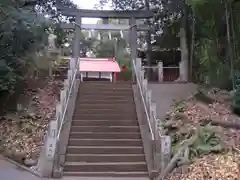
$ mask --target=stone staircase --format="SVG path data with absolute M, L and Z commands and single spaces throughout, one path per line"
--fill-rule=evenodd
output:
M 124 82 L 111 83 L 109 82 L 92 82 L 81 82 L 73 116 L 72 124 L 68 142 L 63 171 L 64 176 L 114 177 L 148 177 L 147 167 L 138 123 L 132 89 L 132 85 Z

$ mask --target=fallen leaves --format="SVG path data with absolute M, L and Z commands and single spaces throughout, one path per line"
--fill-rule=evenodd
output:
M 172 172 L 170 176 L 168 176 L 167 180 L 237 180 L 240 178 L 240 174 L 239 163 L 240 158 L 239 154 L 235 154 L 235 153 L 230 152 L 226 154 L 211 155 L 207 155 L 195 160 L 191 165 L 184 169 L 181 168 L 175 169 L 173 173 Z
M 41 147 L 43 143 L 43 138 L 47 129 L 49 120 L 55 116 L 55 110 L 56 102 L 59 96 L 60 88 L 62 86 L 62 82 L 58 81 L 53 81 L 55 82 L 50 82 L 43 88 L 36 91 L 28 91 L 24 93 L 28 93 L 32 95 L 32 99 L 29 105 L 23 112 L 15 114 L 2 117 L 0 125 L 0 133 L 2 149 L 4 155 L 8 156 L 13 157 L 17 154 L 23 159 L 21 160 L 30 159 L 36 160 L 40 152 Z
M 240 179 L 240 152 L 235 150 L 240 150 L 240 130 L 236 129 L 226 128 L 219 126 L 214 126 L 214 131 L 218 135 L 225 144 L 230 151 L 226 154 L 213 154 L 205 155 L 199 158 L 194 159 L 192 164 L 189 167 L 183 166 L 177 168 L 168 176 L 167 180 L 235 180 Z M 212 103 L 207 105 L 198 101 L 194 98 L 181 102 L 177 107 L 173 107 L 167 116 L 167 120 L 168 121 L 174 124 L 170 126 L 175 128 L 174 134 L 177 138 L 175 143 L 182 141 L 186 134 L 191 134 L 191 132 L 196 130 L 197 127 L 205 121 L 203 120 L 212 119 L 217 119 L 218 121 L 227 122 L 240 121 L 239 117 L 232 113 L 230 107 L 228 103 L 224 103 L 226 98 L 228 100 L 227 93 L 223 93 L 219 90 L 213 90 L 212 94 L 218 99 Z M 220 97 L 224 95 L 224 99 Z M 178 130 L 176 133 L 176 128 Z M 221 96 L 218 96 L 219 93 Z

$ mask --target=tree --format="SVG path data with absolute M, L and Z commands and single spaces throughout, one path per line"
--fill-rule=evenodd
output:
M 59 21 L 58 14 L 60 13 L 55 10 L 54 6 L 56 2 L 55 0 L 49 1 L 51 0 L 36 1 L 38 0 L 20 0 L 16 1 L 10 0 L 2 0 L 0 3 L 0 53 L 1 51 L 0 58 L 0 92 L 5 91 L 10 91 L 14 89 L 16 83 L 21 76 L 22 69 L 28 61 L 21 61 L 29 54 L 33 52 L 37 52 L 44 48 L 48 42 L 47 40 L 49 31 L 61 32 L 60 28 L 57 29 L 57 22 Z M 62 2 L 68 5 L 71 5 L 70 1 L 66 0 L 62 0 Z M 49 20 L 44 17 L 46 14 L 50 15 Z M 58 45 L 62 43 L 62 41 L 58 41 Z

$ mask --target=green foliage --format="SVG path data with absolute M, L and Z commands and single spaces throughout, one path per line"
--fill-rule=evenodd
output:
M 105 41 L 100 41 L 95 48 L 95 53 L 96 57 L 101 58 L 105 58 L 114 57 L 115 55 L 115 50 L 114 46 L 115 48 L 114 42 L 115 44 L 114 40 L 107 40 Z
M 208 1 L 209 0 L 186 0 L 186 3 L 195 8 L 197 6 L 202 5 Z
M 214 86 L 226 89 L 232 89 L 232 82 L 231 69 L 232 67 L 230 62 L 233 61 L 233 69 L 239 69 L 240 62 L 237 55 L 238 48 L 234 48 L 234 59 L 231 59 L 230 54 L 229 48 L 227 42 L 226 24 L 225 7 L 225 1 L 211 0 L 213 1 L 205 0 L 188 0 L 187 3 L 192 7 L 193 11 L 189 14 L 189 18 L 192 18 L 193 14 L 195 17 L 195 29 L 194 33 L 190 28 L 190 33 L 195 35 L 194 38 L 195 40 L 193 53 L 194 55 L 193 67 L 195 67 L 196 73 L 195 79 L 199 82 L 203 83 L 206 85 Z M 230 35 L 233 36 L 234 34 L 239 37 L 238 33 L 240 29 L 237 30 L 239 22 L 239 15 L 233 11 L 232 15 L 234 15 L 228 19 L 233 22 L 230 25 Z M 233 38 L 236 40 L 232 41 L 235 47 L 239 44 L 239 38 Z M 231 6 L 238 9 L 237 6 L 232 4 Z
M 239 114 L 240 112 L 240 72 L 235 72 L 235 89 L 232 94 L 232 108 L 235 113 Z
M 184 106 L 185 108 L 183 101 L 181 101 L 175 100 L 173 104 L 173 106 L 176 112 L 180 112 L 180 113 L 184 112 Z
M 125 53 L 127 52 L 124 53 L 124 51 L 120 51 L 117 55 L 116 59 L 120 66 L 120 67 L 125 66 L 126 66 L 126 70 L 123 71 L 119 73 L 118 78 L 118 79 L 127 81 L 130 80 L 131 80 L 132 76 L 131 62 L 131 58 L 130 58 L 129 54 Z
M 6 73 L 2 78 L 1 76 L 0 83 L 0 91 L 3 92 L 3 91 L 12 93 L 14 90 L 14 88 L 18 81 L 19 83 L 19 80 L 22 80 L 22 77 L 17 74 L 13 72 L 10 72 Z
M 208 125 L 198 127 L 196 131 L 189 137 L 187 136 L 185 140 L 174 145 L 174 151 L 176 152 L 179 148 L 181 146 L 185 144 L 186 143 L 188 143 L 188 148 L 185 150 L 184 157 L 183 161 L 187 161 L 191 160 L 196 157 L 207 154 L 212 153 L 222 152 L 224 149 L 223 143 L 222 142 L 219 136 L 218 137 L 214 130 L 214 127 L 209 124 L 206 124 Z
M 59 15 L 54 6 L 56 2 L 55 0 L 45 0 L 41 1 L 35 0 L 20 0 L 16 1 L 8 0 L 1 0 L 0 3 L 0 61 L 0 96 L 2 91 L 13 91 L 16 83 L 23 77 L 23 73 L 24 67 L 29 63 L 34 63 L 30 55 L 42 51 L 46 46 L 48 42 L 48 34 L 53 33 L 57 35 L 56 44 L 59 48 L 65 41 L 65 34 L 58 24 L 59 20 Z M 73 4 L 68 0 L 62 0 L 58 2 L 72 6 Z M 49 20 L 45 18 L 46 13 L 51 16 Z
M 47 35 L 46 31 L 48 24 L 43 17 L 34 12 L 32 9 L 26 8 L 18 8 L 22 6 L 22 1 L 18 1 L 19 3 L 11 1 L 0 1 L 0 22 L 2 22 L 0 25 L 0 57 L 1 71 L 0 92 L 5 91 L 12 91 L 16 82 L 21 79 L 21 69 L 24 64 L 21 60 L 30 53 L 33 52 L 40 51 L 44 46 L 47 42 Z

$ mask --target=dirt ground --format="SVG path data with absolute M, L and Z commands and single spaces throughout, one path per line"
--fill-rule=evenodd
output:
M 210 103 L 207 103 L 193 96 L 172 106 L 168 113 L 166 122 L 172 124 L 171 126 L 172 136 L 178 139 L 174 144 L 178 144 L 189 138 L 189 134 L 195 135 L 200 132 L 199 127 L 210 127 L 211 129 L 206 135 L 211 134 L 211 137 L 215 139 L 219 139 L 219 144 L 213 146 L 220 147 L 220 149 L 216 150 L 205 149 L 204 153 L 199 154 L 200 150 L 186 165 L 180 165 L 169 174 L 167 180 L 235 180 L 240 179 L 240 130 L 235 125 L 231 127 L 223 125 L 231 123 L 235 124 L 240 122 L 240 117 L 232 112 L 229 101 L 230 97 L 230 94 L 221 90 L 214 90 L 206 91 L 206 94 L 214 100 Z M 211 147 L 205 141 L 201 141 L 201 144 L 195 144 L 194 146 L 188 147 L 196 151 L 199 147 Z M 204 140 L 202 135 L 201 138 L 195 143 L 200 143 L 200 140 Z
M 33 81 L 27 83 L 22 93 L 18 97 L 16 101 L 17 106 L 17 110 L 15 111 L 12 110 L 7 112 L 4 116 L 1 116 L 0 127 L 0 149 L 2 154 L 22 164 L 29 163 L 30 159 L 32 163 L 36 161 L 40 152 L 41 147 L 43 143 L 43 138 L 47 129 L 48 125 L 50 119 L 55 116 L 55 111 L 56 103 L 59 98 L 60 89 L 62 86 L 62 81 L 53 81 L 49 79 L 41 79 Z

